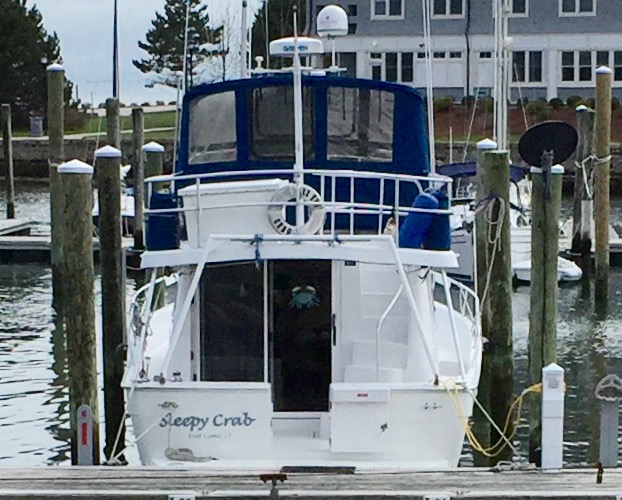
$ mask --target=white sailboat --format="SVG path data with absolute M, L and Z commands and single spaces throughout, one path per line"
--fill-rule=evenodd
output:
M 449 249 L 450 178 L 429 176 L 423 100 L 413 88 L 397 84 L 349 78 L 301 65 L 300 55 L 324 54 L 321 40 L 297 37 L 271 42 L 272 55 L 293 56 L 293 68 L 190 89 L 184 97 L 179 162 L 173 175 L 148 179 L 147 246 L 141 265 L 152 274 L 152 282 L 141 290 L 133 303 L 123 386 L 142 464 L 270 471 L 289 466 L 349 466 L 357 469 L 444 468 L 457 467 L 480 376 L 482 345 L 477 297 L 470 289 L 446 276 L 458 266 L 457 254 Z M 319 32 L 331 36 L 347 33 L 347 16 L 341 8 L 329 5 L 318 15 Z M 161 291 L 157 274 L 161 268 L 177 269 L 176 295 L 173 301 L 153 311 L 154 296 Z
M 437 170 L 441 173 L 454 177 L 456 189 L 464 185 L 472 187 L 468 193 L 455 192 L 461 199 L 462 205 L 455 205 L 452 220 L 452 247 L 460 256 L 460 267 L 456 274 L 462 279 L 473 280 L 475 276 L 473 256 L 474 234 L 472 230 L 475 217 L 475 195 L 474 188 L 477 184 L 475 166 L 474 162 L 440 166 Z M 495 68 L 493 92 L 495 110 L 494 115 L 494 140 L 485 146 L 494 149 L 509 150 L 508 129 L 508 112 L 509 84 L 511 72 L 510 54 L 508 48 L 510 41 L 508 34 L 508 16 L 510 12 L 509 0 L 494 0 L 495 36 Z M 511 264 L 513 277 L 521 281 L 530 281 L 531 267 L 531 224 L 529 214 L 530 181 L 526 177 L 528 172 L 518 167 L 511 167 L 511 182 L 509 187 L 510 213 Z M 567 259 L 558 256 L 558 281 L 573 282 L 581 279 L 582 272 L 578 265 Z

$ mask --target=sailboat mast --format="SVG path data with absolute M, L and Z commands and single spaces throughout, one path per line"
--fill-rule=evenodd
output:
M 112 97 L 118 100 L 119 96 L 119 72 L 118 49 L 118 0 L 114 0 L 113 28 L 113 78 Z
M 508 140 L 508 105 L 510 73 L 510 62 L 508 46 L 508 22 L 509 4 L 507 0 L 495 0 L 495 55 L 494 64 L 495 70 L 493 87 L 494 89 L 493 95 L 495 111 L 494 116 L 494 138 L 498 145 L 499 149 L 506 149 L 509 147 Z

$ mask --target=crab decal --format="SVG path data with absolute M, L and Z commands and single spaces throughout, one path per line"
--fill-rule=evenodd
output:
M 299 286 L 294 287 L 291 293 L 292 297 L 289 303 L 290 308 L 303 309 L 308 309 L 319 305 L 320 301 L 317 295 L 316 289 L 309 285 L 301 287 Z

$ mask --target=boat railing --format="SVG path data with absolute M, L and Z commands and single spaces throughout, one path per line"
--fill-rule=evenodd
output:
M 295 173 L 290 169 L 268 169 L 264 170 L 217 172 L 189 175 L 162 175 L 146 179 L 148 201 L 155 192 L 177 193 L 180 187 L 184 187 L 186 195 L 190 193 L 188 186 L 196 187 L 196 202 L 191 206 L 183 206 L 178 202 L 169 208 L 145 207 L 146 216 L 181 214 L 187 219 L 195 217 L 196 226 L 200 232 L 202 214 L 208 211 L 246 207 L 253 208 L 258 207 L 285 212 L 290 207 L 303 207 L 310 217 L 316 210 L 326 215 L 317 234 L 357 234 L 355 220 L 361 216 L 373 221 L 366 224 L 365 233 L 387 234 L 387 224 L 391 217 L 398 228 L 400 220 L 412 213 L 426 213 L 432 215 L 451 215 L 452 179 L 444 176 L 418 176 L 367 171 L 310 169 L 304 171 L 304 181 L 297 185 L 311 188 L 318 196 L 294 196 L 286 198 L 244 201 L 230 198 L 224 202 L 211 200 L 207 203 L 207 198 L 201 188 L 207 184 L 277 179 L 288 181 L 296 187 Z M 447 201 L 445 205 L 439 204 L 437 208 L 429 208 L 425 206 L 414 206 L 414 200 L 420 193 L 443 193 Z M 201 243 L 206 236 L 198 238 Z

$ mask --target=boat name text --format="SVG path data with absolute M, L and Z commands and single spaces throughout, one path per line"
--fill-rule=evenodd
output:
M 190 431 L 202 431 L 210 422 L 213 427 L 249 427 L 257 420 L 245 412 L 239 416 L 226 416 L 223 414 L 217 414 L 212 417 L 186 416 L 174 416 L 169 412 L 161 418 L 159 426 L 163 428 L 166 427 L 178 427 L 189 428 Z

